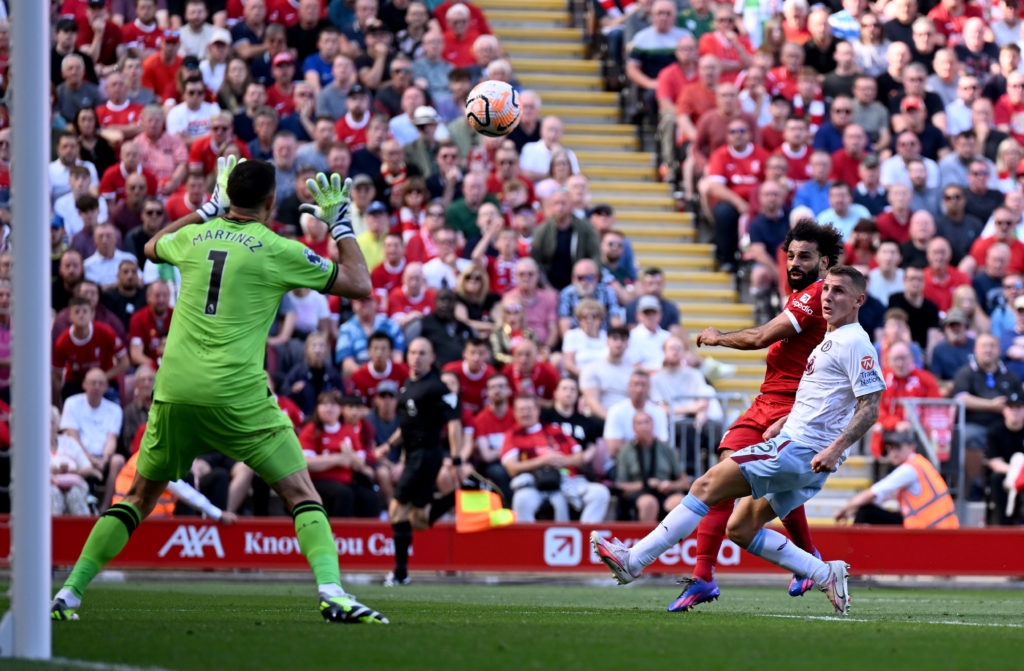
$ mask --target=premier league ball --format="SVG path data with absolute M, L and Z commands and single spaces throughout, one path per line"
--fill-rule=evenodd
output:
M 491 80 L 480 83 L 467 96 L 465 115 L 470 127 L 485 136 L 494 137 L 505 136 L 516 128 L 520 120 L 521 111 L 518 92 L 506 82 Z

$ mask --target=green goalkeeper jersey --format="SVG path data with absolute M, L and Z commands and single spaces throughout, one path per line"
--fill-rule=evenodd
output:
M 221 217 L 205 223 L 186 226 L 157 240 L 156 252 L 160 260 L 180 268 L 181 286 L 154 390 L 156 401 L 211 406 L 239 406 L 256 403 L 268 396 L 266 377 L 263 369 L 267 337 L 284 293 L 299 286 L 325 292 L 333 283 L 338 271 L 335 262 L 321 257 L 300 243 L 282 238 L 258 222 L 241 222 Z

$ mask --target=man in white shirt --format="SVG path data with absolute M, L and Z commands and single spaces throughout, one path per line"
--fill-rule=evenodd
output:
M 693 484 L 688 495 L 651 533 L 630 548 L 592 532 L 591 546 L 621 584 L 631 582 L 666 550 L 691 534 L 713 504 L 741 496 L 729 521 L 729 538 L 751 553 L 810 579 L 824 592 L 838 614 L 848 613 L 849 596 L 847 588 L 848 567 L 843 560 L 823 561 L 798 547 L 779 532 L 763 528 L 771 520 L 785 515 L 814 496 L 843 461 L 847 450 L 877 421 L 882 393 L 886 387 L 871 339 L 857 321 L 859 309 L 866 298 L 866 278 L 850 266 L 831 267 L 824 280 L 821 297 L 827 331 L 824 340 L 810 353 L 790 415 L 777 421 L 764 433 L 769 439 L 736 452 L 718 463 Z
M 899 267 L 902 260 L 902 253 L 899 244 L 893 240 L 885 240 L 880 243 L 875 253 L 877 267 L 871 270 L 868 275 L 869 283 L 868 293 L 884 305 L 888 305 L 889 296 L 903 291 L 903 269 Z
M 818 217 L 818 223 L 822 226 L 831 224 L 842 234 L 844 242 L 849 240 L 854 227 L 862 219 L 870 219 L 871 215 L 865 206 L 853 202 L 853 196 L 851 186 L 843 181 L 833 181 L 829 189 L 829 200 L 830 208 L 821 213 Z
M 634 438 L 633 418 L 636 413 L 642 411 L 650 415 L 654 422 L 654 433 L 658 440 L 668 443 L 669 439 L 668 421 L 665 411 L 650 399 L 651 380 L 649 374 L 642 370 L 634 370 L 630 376 L 628 386 L 628 397 L 616 403 L 609 408 L 604 427 L 604 437 L 611 457 L 615 458 L 620 450 Z
M 220 109 L 217 103 L 205 102 L 206 88 L 201 76 L 193 75 L 186 80 L 184 87 L 184 101 L 171 108 L 166 117 L 166 132 L 175 133 L 189 146 L 197 139 L 210 133 L 210 125 L 214 116 Z
M 552 154 L 555 149 L 562 149 L 567 153 L 572 169 L 572 174 L 578 174 L 580 170 L 578 161 L 575 155 L 571 150 L 561 147 L 561 141 L 563 133 L 563 125 L 560 119 L 554 116 L 544 117 L 541 127 L 541 140 L 524 144 L 520 157 L 520 168 L 527 177 L 535 182 L 548 178 Z
M 129 252 L 117 249 L 117 230 L 110 222 L 96 225 L 93 234 L 93 239 L 96 246 L 96 252 L 84 260 L 84 274 L 86 278 L 95 282 L 100 285 L 102 290 L 110 289 L 117 284 L 118 269 L 122 260 L 130 260 L 137 263 L 136 257 Z
M 58 158 L 49 164 L 48 168 L 51 202 L 56 200 L 70 191 L 70 168 L 76 164 L 84 167 L 90 172 L 90 187 L 97 190 L 99 186 L 99 178 L 95 165 L 91 162 L 83 160 L 79 158 L 80 145 L 78 137 L 73 131 L 64 131 L 59 137 L 57 147 Z
M 230 32 L 206 22 L 209 14 L 205 0 L 187 0 L 184 12 L 185 23 L 180 30 L 180 46 L 178 52 L 181 57 L 192 55 L 202 59 L 206 57 L 208 47 L 215 33 L 227 33 L 227 45 L 231 44 Z
M 671 335 L 668 331 L 660 327 L 661 315 L 661 304 L 657 297 L 652 295 L 645 295 L 640 297 L 637 306 L 637 317 L 638 323 L 630 333 L 628 348 L 625 357 L 627 361 L 653 374 L 661 369 L 664 357 L 663 346 Z
M 616 326 L 608 329 L 607 337 L 608 351 L 607 359 L 586 365 L 581 371 L 580 388 L 586 406 L 592 415 L 604 420 L 610 406 L 626 398 L 630 375 L 634 367 L 623 359 L 628 345 L 629 330 L 622 326 Z
M 124 457 L 116 452 L 118 438 L 122 422 L 122 409 L 115 403 L 104 398 L 108 385 L 105 373 L 96 367 L 86 373 L 83 383 L 84 393 L 72 395 L 65 401 L 59 429 L 80 442 L 85 449 L 93 466 L 104 476 L 105 488 L 104 499 L 98 507 L 101 511 L 109 507 L 117 474 L 125 462 Z
M 84 222 L 78 211 L 76 204 L 77 199 L 90 193 L 91 175 L 84 166 L 74 165 L 69 170 L 69 181 L 70 191 L 58 198 L 54 204 L 54 213 L 62 218 L 65 230 L 69 240 L 75 236 L 84 226 Z M 99 214 L 96 222 L 101 223 L 108 221 L 109 215 L 109 210 L 106 199 L 99 199 Z

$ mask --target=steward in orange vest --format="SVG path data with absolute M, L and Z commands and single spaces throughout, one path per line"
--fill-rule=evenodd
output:
M 913 437 L 905 433 L 892 431 L 885 434 L 884 441 L 890 460 L 897 468 L 870 488 L 854 496 L 834 517 L 838 521 L 856 515 L 855 522 L 902 524 L 907 529 L 955 529 L 959 527 L 954 505 L 945 481 L 928 459 L 917 453 Z M 900 504 L 900 513 L 890 513 L 873 504 L 895 498 Z

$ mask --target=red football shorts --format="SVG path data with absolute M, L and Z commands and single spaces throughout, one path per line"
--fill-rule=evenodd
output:
M 763 432 L 776 421 L 780 418 L 789 414 L 796 397 L 777 394 L 763 394 L 756 397 L 748 410 L 738 418 L 724 435 L 717 449 L 736 451 L 759 443 L 764 442 Z

